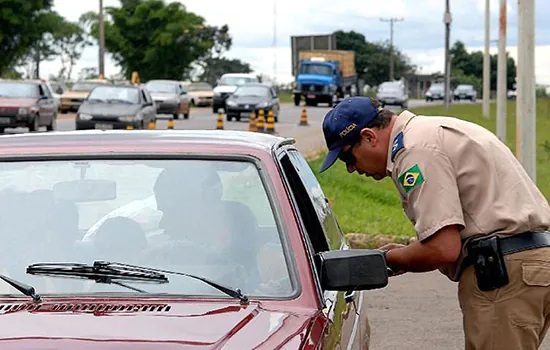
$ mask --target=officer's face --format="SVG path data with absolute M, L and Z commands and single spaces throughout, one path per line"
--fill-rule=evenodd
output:
M 356 171 L 361 175 L 364 175 L 379 180 L 383 179 L 386 175 L 386 167 L 387 145 L 385 147 L 380 136 L 374 129 L 362 129 L 360 142 L 353 145 L 348 145 L 344 146 L 343 151 L 349 155 L 345 158 L 348 172 L 352 173 Z

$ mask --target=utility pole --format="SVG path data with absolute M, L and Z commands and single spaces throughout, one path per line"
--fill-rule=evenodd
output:
M 506 44 L 507 16 L 507 0 L 500 0 L 499 30 L 497 78 L 497 125 L 496 129 L 498 138 L 503 142 L 506 143 L 506 136 L 507 134 L 506 129 L 507 95 L 506 91 L 507 85 L 507 67 Z
M 273 0 L 273 45 L 274 55 L 273 60 L 274 58 L 273 67 L 273 82 L 276 83 L 277 71 L 277 26 L 276 28 L 277 20 L 277 11 L 276 4 L 277 0 Z
M 518 0 L 518 53 L 517 76 L 517 96 L 516 113 L 517 117 L 516 142 L 516 155 L 533 181 L 536 183 L 536 90 L 535 67 L 535 0 Z
M 490 0 L 485 0 L 485 43 L 483 63 L 483 115 L 485 119 L 490 119 L 490 81 L 491 83 L 490 74 L 490 13 Z
M 104 59 L 105 47 L 105 40 L 104 25 L 103 4 L 103 0 L 99 0 L 99 56 L 99 75 L 100 79 L 104 79 L 105 75 Z
M 380 21 L 385 22 L 389 22 L 390 24 L 390 66 L 389 81 L 393 81 L 394 79 L 394 56 L 393 51 L 394 23 L 404 21 L 404 19 L 402 18 L 391 18 L 387 19 L 381 18 Z
M 445 101 L 444 105 L 446 110 L 449 110 L 450 106 L 450 73 L 451 75 L 450 68 L 451 63 L 450 60 L 450 27 L 452 20 L 451 16 L 449 0 L 446 0 L 446 7 L 444 16 L 445 30 L 445 72 L 444 95 Z

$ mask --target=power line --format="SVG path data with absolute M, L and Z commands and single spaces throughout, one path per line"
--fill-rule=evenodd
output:
M 389 81 L 393 81 L 394 79 L 394 58 L 393 51 L 394 23 L 404 21 L 404 19 L 402 18 L 395 18 L 391 17 L 393 18 L 380 18 L 380 21 L 385 22 L 389 22 L 390 24 L 390 68 Z

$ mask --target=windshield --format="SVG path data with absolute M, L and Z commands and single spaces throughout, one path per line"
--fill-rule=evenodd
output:
M 117 87 L 109 87 L 98 87 L 93 90 L 90 94 L 88 98 L 90 100 L 113 101 L 124 103 L 139 104 L 140 101 L 139 96 L 139 90 L 135 88 Z
M 34 84 L 21 83 L 1 82 L 0 85 L 0 97 L 23 98 L 37 98 L 39 95 L 38 86 Z
M 221 79 L 220 84 L 221 85 L 243 85 L 245 84 L 257 82 L 257 80 L 253 78 L 249 77 L 225 77 Z
M 32 276 L 25 273 L 26 266 L 40 262 L 66 262 L 91 264 L 95 260 L 114 261 L 193 274 L 236 288 L 251 297 L 280 297 L 292 295 L 292 290 L 284 252 L 271 204 L 256 166 L 252 163 L 221 160 L 129 160 L 45 161 L 0 163 L 0 221 L 2 240 L 8 247 L 0 257 L 3 273 L 33 286 L 43 295 L 59 294 L 125 293 L 132 292 L 115 285 L 98 284 L 92 281 Z M 151 293 L 164 293 L 191 296 L 227 296 L 204 283 L 182 276 L 169 276 L 169 284 L 131 283 L 136 287 Z M 18 293 L 7 284 L 0 284 L 0 295 Z
M 401 86 L 393 84 L 388 84 L 386 85 L 381 85 L 380 89 L 379 87 L 379 92 L 384 93 L 401 93 L 403 92 L 403 88 Z
M 324 65 L 320 65 L 306 64 L 301 66 L 300 73 L 305 74 L 327 75 L 331 75 L 332 71 L 331 67 Z
M 430 87 L 428 91 L 433 92 L 442 92 L 444 89 L 445 88 L 441 85 L 434 85 Z
M 77 91 L 88 92 L 92 91 L 95 87 L 99 86 L 103 86 L 106 84 L 98 83 L 77 83 L 73 86 L 72 91 Z
M 269 89 L 267 88 L 255 86 L 241 86 L 235 91 L 234 96 L 252 96 L 263 97 L 267 97 L 269 93 Z
M 150 82 L 146 84 L 148 91 L 155 93 L 176 93 L 176 89 L 177 85 L 176 84 L 157 82 Z
M 461 85 L 457 86 L 456 90 L 459 91 L 468 91 L 472 90 L 472 86 L 468 85 Z
M 191 84 L 189 87 L 189 91 L 210 91 L 212 90 L 212 86 L 208 84 Z

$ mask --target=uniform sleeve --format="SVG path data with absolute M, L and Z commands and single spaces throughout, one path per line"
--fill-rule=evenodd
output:
M 436 149 L 428 148 L 414 149 L 405 150 L 396 161 L 392 177 L 402 197 L 402 203 L 406 214 L 414 225 L 420 241 L 424 240 L 446 226 L 451 225 L 460 225 L 462 229 L 465 225 L 455 172 L 447 156 Z

